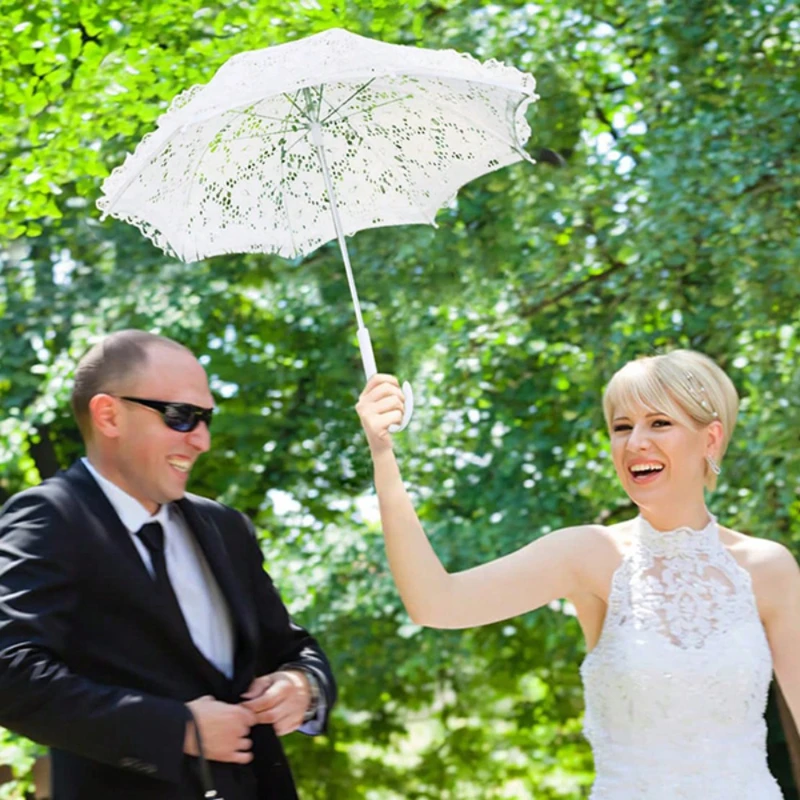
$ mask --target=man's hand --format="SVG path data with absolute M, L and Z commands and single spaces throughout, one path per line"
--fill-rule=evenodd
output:
M 204 696 L 186 704 L 192 713 L 201 735 L 204 754 L 208 760 L 245 764 L 252 761 L 250 730 L 256 722 L 256 715 L 242 705 L 234 705 L 220 702 L 209 696 Z M 194 756 L 198 756 L 194 729 L 194 725 L 191 721 L 187 723 L 184 745 L 184 752 Z
M 283 736 L 296 730 L 302 725 L 305 714 L 311 702 L 311 688 L 304 672 L 297 670 L 283 670 L 254 679 L 247 691 L 242 695 L 245 699 L 241 706 L 256 715 L 258 724 L 272 724 L 277 735 Z

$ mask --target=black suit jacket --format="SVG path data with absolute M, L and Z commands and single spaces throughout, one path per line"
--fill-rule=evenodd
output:
M 213 501 L 190 495 L 177 503 L 203 550 L 229 606 L 235 626 L 234 676 L 226 679 L 196 648 L 181 617 L 160 605 L 149 574 L 127 530 L 90 473 L 80 462 L 41 485 L 12 497 L 0 513 L 0 724 L 52 748 L 53 800 L 197 800 L 203 796 L 196 760 L 182 753 L 188 701 L 208 693 L 225 702 L 237 702 L 253 678 L 290 663 L 311 668 L 320 679 L 329 710 L 335 699 L 335 684 L 327 660 L 313 637 L 292 622 L 266 571 L 252 525 L 244 515 Z M 253 729 L 254 761 L 246 766 L 210 762 L 215 787 L 225 800 L 295 800 L 294 784 L 281 745 L 271 726 L 261 725 Z

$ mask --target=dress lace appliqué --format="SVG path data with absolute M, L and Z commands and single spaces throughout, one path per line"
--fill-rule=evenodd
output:
M 782 800 L 781 791 L 767 769 L 764 713 L 772 668 L 771 654 L 755 602 L 749 574 L 739 566 L 721 542 L 714 518 L 701 532 L 686 528 L 660 533 L 639 516 L 628 550 L 613 579 L 602 637 L 581 667 L 586 699 L 585 732 L 593 747 L 597 775 L 591 798 L 601 800 Z

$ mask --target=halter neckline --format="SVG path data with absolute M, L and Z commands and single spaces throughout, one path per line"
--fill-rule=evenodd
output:
M 682 526 L 666 531 L 658 530 L 641 515 L 636 518 L 636 527 L 639 540 L 653 552 L 665 555 L 681 552 L 707 552 L 720 546 L 718 523 L 715 517 L 709 512 L 709 522 L 701 529 L 695 529 L 690 526 Z

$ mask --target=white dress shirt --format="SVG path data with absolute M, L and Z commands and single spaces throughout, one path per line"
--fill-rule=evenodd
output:
M 143 525 L 152 522 L 161 523 L 164 534 L 164 550 L 167 572 L 193 642 L 206 659 L 230 679 L 233 674 L 234 640 L 234 627 L 229 608 L 203 552 L 175 504 L 163 504 L 155 515 L 151 515 L 141 503 L 98 473 L 86 457 L 81 460 L 97 482 L 131 536 L 132 540 L 148 570 L 153 575 L 150 553 L 136 534 Z
M 150 553 L 145 545 L 136 534 L 146 523 L 155 522 L 161 523 L 164 534 L 164 550 L 167 572 L 193 642 L 202 654 L 229 679 L 233 676 L 234 628 L 229 608 L 202 550 L 175 503 L 162 505 L 155 515 L 151 515 L 140 502 L 97 472 L 89 460 L 84 457 L 82 462 L 98 484 L 131 536 L 133 542 L 150 574 L 154 576 Z M 305 721 L 299 730 L 310 735 L 321 733 L 326 711 L 326 699 L 323 693 L 313 717 Z M 318 682 L 322 679 L 314 673 Z

